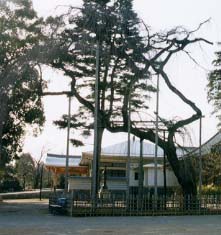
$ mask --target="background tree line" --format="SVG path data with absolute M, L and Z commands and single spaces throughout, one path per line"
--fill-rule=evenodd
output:
M 0 181 L 0 192 L 7 192 L 38 189 L 42 186 L 42 188 L 48 188 L 52 187 L 52 176 L 51 172 L 47 170 L 40 158 L 37 160 L 33 158 L 32 157 L 29 153 L 25 153 L 21 155 L 19 159 L 18 159 L 12 164 L 7 165 L 3 175 L 0 176 L 1 180 Z M 62 187 L 62 178 L 60 186 Z

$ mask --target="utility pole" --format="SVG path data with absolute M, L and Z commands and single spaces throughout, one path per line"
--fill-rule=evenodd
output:
M 155 205 L 156 207 L 157 197 L 157 187 L 158 189 L 157 184 L 157 163 L 158 147 L 158 125 L 159 119 L 158 121 L 159 109 L 159 73 L 157 76 L 157 87 L 156 104 L 156 125 L 155 142 L 155 149 L 154 166 L 154 193 Z
M 96 207 L 97 198 L 99 175 L 99 156 L 98 149 L 98 122 L 99 102 L 99 70 L 100 50 L 100 44 L 99 40 L 97 40 L 96 55 L 96 71 L 95 90 L 95 99 L 94 118 L 94 147 L 93 154 L 92 173 L 92 181 L 91 190 L 93 206 Z
M 127 202 L 129 202 L 130 188 L 130 148 L 131 144 L 130 141 L 131 125 L 131 87 L 129 88 L 128 99 L 128 138 L 127 155 L 127 171 L 126 169 L 127 177 L 127 192 L 126 196 L 127 198 Z
M 68 192 L 68 185 L 69 169 L 69 148 L 70 132 L 70 124 L 71 108 L 71 96 L 68 96 L 68 118 L 67 122 L 68 120 L 67 133 L 67 137 L 66 154 L 66 158 L 65 175 L 65 189 L 64 191 L 66 196 Z

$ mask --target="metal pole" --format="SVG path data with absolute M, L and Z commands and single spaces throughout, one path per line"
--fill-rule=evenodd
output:
M 39 198 L 41 201 L 42 197 L 42 185 L 43 181 L 42 183 L 43 179 L 43 165 L 42 163 L 41 169 L 40 182 L 40 187 Z
M 199 195 L 201 199 L 202 183 L 202 148 L 201 150 L 202 144 L 202 117 L 201 115 L 199 122 L 200 120 L 199 125 Z
M 97 197 L 98 187 L 98 179 L 99 173 L 98 160 L 99 162 L 98 155 L 98 121 L 99 101 L 99 70 L 100 50 L 100 45 L 99 40 L 97 40 L 96 57 L 96 71 L 95 90 L 95 99 L 94 118 L 94 142 L 92 170 L 92 186 L 91 184 L 92 201 L 95 208 L 96 206 Z
M 140 138 L 140 152 L 139 167 L 139 173 L 138 177 L 139 185 L 138 190 L 139 200 L 140 202 L 142 201 L 143 191 L 143 140 L 144 139 Z M 138 204 L 142 205 L 141 204 L 141 203 Z
M 159 101 L 159 75 L 157 75 L 157 88 L 156 105 L 156 125 L 155 142 L 155 149 L 154 166 L 154 195 L 155 201 L 157 198 L 157 163 L 158 147 L 158 123 Z M 156 201 L 154 202 L 156 203 Z
M 70 123 L 71 107 L 71 96 L 69 96 L 68 99 L 69 99 L 68 106 L 68 119 L 67 134 L 67 138 L 66 153 L 66 159 L 65 174 L 65 191 L 64 189 L 65 195 L 68 193 L 68 184 L 69 168 L 69 147 L 70 131 Z
M 127 176 L 127 201 L 129 200 L 130 188 L 130 140 L 131 124 L 131 86 L 130 88 L 128 98 L 128 138 L 127 155 L 127 172 L 126 170 Z
M 166 210 L 166 202 L 167 190 L 167 186 L 166 171 L 166 157 L 165 150 L 163 151 L 164 153 L 164 161 L 163 168 L 164 182 L 164 207 Z M 165 143 L 165 131 L 163 131 L 163 135 L 164 141 Z

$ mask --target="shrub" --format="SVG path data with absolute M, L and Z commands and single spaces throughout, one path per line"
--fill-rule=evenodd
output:
M 0 192 L 12 192 L 21 191 L 22 189 L 22 187 L 21 187 L 19 182 L 17 178 L 13 177 L 8 178 L 1 181 L 3 182 L 0 182 Z
M 205 185 L 207 186 L 202 186 L 202 194 L 207 194 L 205 195 L 210 194 L 221 194 L 221 187 L 219 186 L 209 185 Z

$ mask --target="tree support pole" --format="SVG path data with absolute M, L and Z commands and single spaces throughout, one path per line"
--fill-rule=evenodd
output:
M 39 193 L 39 199 L 42 200 L 42 187 L 43 181 L 42 183 L 43 179 L 43 168 L 44 170 L 43 165 L 42 163 L 41 170 L 40 182 Z
M 98 139 L 98 122 L 99 102 L 99 71 L 100 49 L 100 45 L 99 40 L 97 40 L 96 57 L 96 71 L 95 90 L 95 100 L 94 119 L 94 147 L 93 154 L 92 173 L 92 177 L 91 194 L 92 198 L 93 208 L 96 208 L 97 201 L 97 197 L 99 178 L 99 166 Z
M 70 132 L 70 123 L 71 107 L 71 96 L 69 96 L 68 99 L 68 122 L 67 133 L 67 137 L 66 154 L 66 158 L 65 175 L 65 189 L 64 191 L 66 196 L 68 192 L 68 185 L 69 169 L 69 148 Z
M 143 204 L 142 206 L 143 200 L 142 200 L 143 198 L 143 183 L 144 179 L 143 181 L 144 176 L 143 171 L 143 140 L 144 139 L 140 138 L 140 152 L 139 167 L 139 172 L 138 176 L 139 186 L 138 190 L 139 202 L 139 208 L 142 208 Z
M 130 139 L 131 129 L 131 87 L 129 88 L 128 103 L 128 138 L 127 155 L 127 163 L 126 176 L 127 184 L 126 199 L 129 206 L 130 189 L 130 151 L 131 143 Z
M 159 109 L 159 73 L 157 76 L 157 88 L 156 105 L 156 125 L 155 142 L 155 149 L 154 166 L 154 194 L 155 210 L 157 207 L 157 192 L 158 188 L 157 183 L 157 163 L 158 147 L 158 125 L 159 119 L 158 121 Z
M 166 205 L 167 191 L 167 186 L 166 171 L 166 158 L 165 149 L 164 151 L 164 156 L 163 160 L 164 158 L 163 167 L 164 182 L 164 209 L 166 209 Z M 163 131 L 163 135 L 164 141 L 165 143 L 165 131 Z
M 202 192 L 202 117 L 204 116 L 201 116 L 199 122 L 199 201 L 200 199 L 199 207 L 199 211 L 201 211 L 201 198 L 202 194 L 201 196 Z

